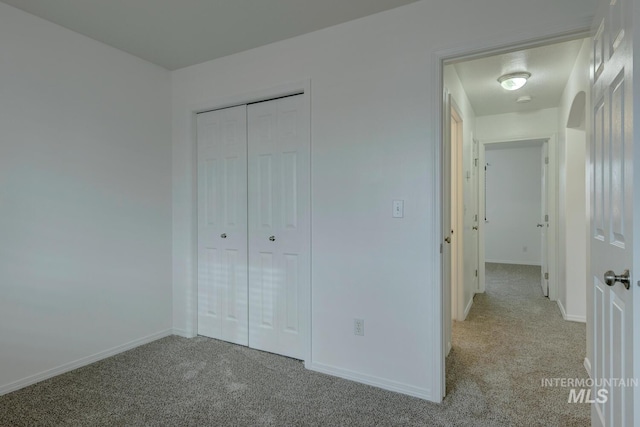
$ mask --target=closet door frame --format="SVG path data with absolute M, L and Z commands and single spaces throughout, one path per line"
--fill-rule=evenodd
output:
M 223 96 L 190 106 L 185 113 L 189 131 L 188 140 L 191 150 L 190 204 L 191 224 L 189 236 L 191 250 L 188 256 L 190 268 L 188 281 L 189 285 L 186 290 L 186 304 L 185 311 L 186 317 L 189 321 L 187 329 L 183 331 L 177 331 L 178 335 L 197 337 L 198 314 L 197 275 L 198 260 L 197 173 L 197 114 L 199 113 L 294 95 L 303 95 L 303 111 L 307 118 L 310 146 L 310 157 L 312 157 L 311 118 L 310 98 L 311 94 L 311 79 L 304 79 L 298 81 L 282 84 L 261 90 L 257 90 L 235 95 Z M 308 298 L 301 310 L 301 316 L 306 317 L 304 362 L 306 367 L 312 366 L 312 274 L 308 282 L 310 287 L 304 291 Z M 313 177 L 311 168 L 310 173 L 310 189 L 311 201 L 313 198 Z M 312 226 L 311 222 L 312 214 L 310 209 L 310 241 L 312 243 Z M 312 269 L 313 267 L 313 256 L 310 244 L 309 251 Z

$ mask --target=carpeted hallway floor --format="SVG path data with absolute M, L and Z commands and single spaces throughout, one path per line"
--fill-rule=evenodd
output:
M 454 322 L 452 350 L 447 360 L 447 389 L 454 406 L 478 405 L 488 413 L 508 424 L 522 426 L 590 426 L 590 408 L 588 404 L 568 403 L 569 388 L 542 387 L 543 378 L 570 378 L 587 379 L 588 375 L 583 365 L 586 352 L 586 326 L 582 323 L 564 321 L 556 303 L 543 296 L 540 284 L 540 267 L 486 263 L 486 292 L 475 296 L 472 309 L 464 322 Z
M 541 387 L 542 378 L 584 378 L 585 325 L 563 321 L 556 304 L 543 297 L 538 284 L 539 268 L 487 264 L 487 294 L 478 294 L 466 322 L 455 322 L 453 348 L 447 360 L 447 397 L 441 405 L 305 370 L 301 362 L 201 337 L 193 339 L 169 337 L 0 397 L 0 426 L 361 426 L 589 426 L 589 405 L 567 403 L 569 389 Z

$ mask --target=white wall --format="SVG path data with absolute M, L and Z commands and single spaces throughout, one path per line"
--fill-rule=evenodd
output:
M 464 288 L 463 297 L 463 306 L 465 313 L 459 320 L 463 320 L 470 309 L 473 301 L 473 297 L 477 290 L 474 285 L 477 283 L 475 279 L 475 271 L 478 266 L 473 260 L 478 258 L 477 247 L 477 242 L 473 237 L 477 238 L 477 232 L 471 229 L 475 213 L 474 204 L 476 206 L 477 182 L 471 179 L 466 179 L 467 173 L 473 174 L 474 165 L 473 140 L 474 136 L 476 115 L 453 65 L 444 66 L 444 87 L 451 93 L 452 101 L 458 109 L 463 121 L 463 155 L 462 168 L 460 175 L 464 188 L 463 221 L 464 225 L 463 236 L 463 250 L 464 272 L 463 284 Z
M 558 141 L 560 157 L 559 196 L 560 203 L 559 210 L 561 226 L 560 230 L 565 230 L 559 235 L 560 265 L 559 271 L 561 290 L 558 301 L 564 316 L 567 320 L 586 321 L 587 293 L 588 223 L 586 196 L 586 151 L 589 125 L 588 120 L 589 84 L 590 39 L 585 39 L 567 84 L 563 92 L 558 109 Z M 580 92 L 584 92 L 587 104 L 582 116 L 586 121 L 580 125 L 568 123 L 570 114 L 575 98 Z
M 558 113 L 558 108 L 549 108 L 530 112 L 517 112 L 493 115 L 479 116 L 476 119 L 476 135 L 482 142 L 526 140 L 548 137 L 557 133 Z
M 514 41 L 585 26 L 593 12 L 593 3 L 580 0 L 527 2 L 523 0 L 471 2 L 460 0 L 433 2 L 425 0 L 366 18 L 173 72 L 174 326 L 188 335 L 194 333 L 195 296 L 194 147 L 190 111 L 226 102 L 235 97 L 301 79 L 311 79 L 312 167 L 312 357 L 308 367 L 434 400 L 441 400 L 440 292 L 438 155 L 436 99 L 441 99 L 439 82 L 431 75 L 437 66 L 435 51 L 484 41 L 489 45 L 507 34 Z M 391 203 L 395 198 L 405 200 L 405 219 L 391 218 Z M 366 337 L 353 336 L 353 317 L 366 319 Z
M 564 247 L 566 298 L 564 302 L 565 315 L 569 320 L 586 321 L 586 303 L 587 281 L 586 263 L 587 241 L 586 235 L 587 225 L 585 194 L 585 177 L 586 139 L 585 130 L 565 129 L 565 146 L 567 175 L 564 200 L 566 224 L 564 232 L 565 243 Z
M 0 200 L 0 394 L 124 348 L 169 333 L 171 326 L 171 192 L 170 73 L 156 66 L 0 3 Z
M 487 164 L 486 181 L 486 195 L 485 252 L 486 262 L 532 265 L 541 265 L 541 231 L 536 225 L 541 222 L 542 194 L 542 149 L 541 145 L 521 147 L 515 144 L 507 147 L 493 148 L 487 147 L 485 160 Z

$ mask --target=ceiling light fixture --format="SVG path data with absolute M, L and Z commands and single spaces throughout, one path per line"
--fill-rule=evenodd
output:
M 527 72 L 517 72 L 503 75 L 498 78 L 498 81 L 504 89 L 512 91 L 519 89 L 525 85 L 527 81 L 531 74 Z

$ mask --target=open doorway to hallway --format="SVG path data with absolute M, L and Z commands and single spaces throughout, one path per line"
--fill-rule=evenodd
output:
M 549 376 L 585 378 L 586 333 L 588 204 L 585 172 L 587 139 L 586 104 L 588 99 L 590 42 L 578 39 L 472 59 L 458 59 L 445 64 L 443 72 L 447 103 L 444 108 L 445 126 L 445 166 L 450 172 L 450 218 L 444 218 L 450 242 L 451 270 L 447 272 L 451 282 L 451 320 L 448 331 L 451 345 L 446 368 L 448 398 L 456 399 L 471 388 L 511 407 L 538 405 L 551 425 L 568 420 L 589 422 L 589 407 L 575 408 L 557 404 L 566 400 L 566 390 L 552 392 L 540 388 L 540 380 Z M 499 81 L 511 75 L 527 79 L 524 87 L 513 91 L 502 88 Z

